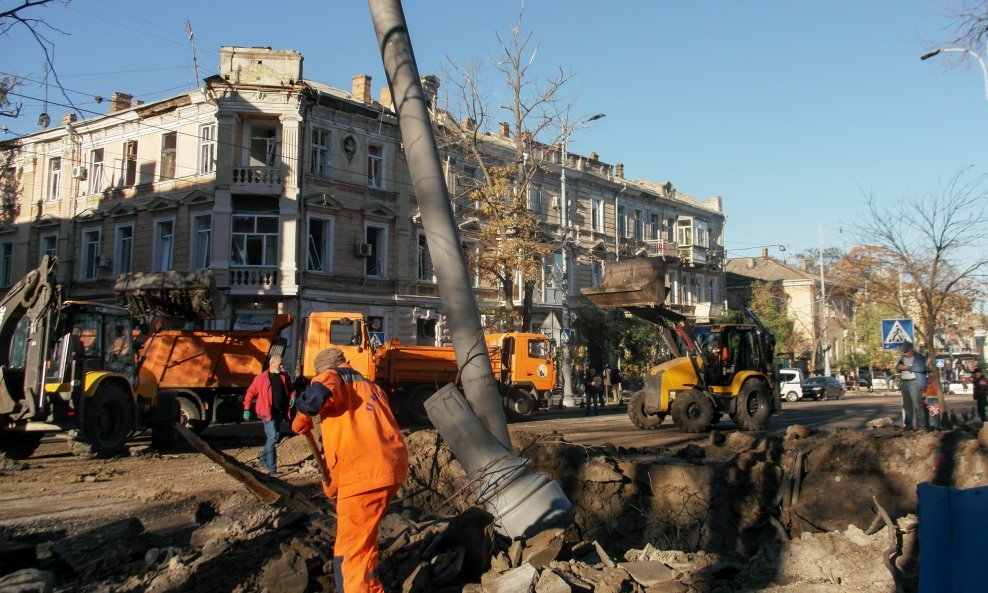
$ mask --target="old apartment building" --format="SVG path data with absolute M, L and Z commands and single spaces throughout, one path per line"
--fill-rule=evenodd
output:
M 228 305 L 215 327 L 248 327 L 285 312 L 300 322 L 313 310 L 363 312 L 382 334 L 409 343 L 432 344 L 443 339 L 443 311 L 387 87 L 374 99 L 369 76 L 354 76 L 350 91 L 303 79 L 303 58 L 298 52 L 260 48 L 223 47 L 220 74 L 206 79 L 201 89 L 142 105 L 123 93 L 114 93 L 107 112 L 81 121 L 67 114 L 60 125 L 0 144 L 4 159 L 2 220 L 0 224 L 0 289 L 11 285 L 48 253 L 59 256 L 58 276 L 70 298 L 114 302 L 113 283 L 122 273 L 211 269 Z M 548 226 L 558 225 L 561 169 L 566 167 L 571 259 L 562 267 L 563 250 L 546 262 L 535 302 L 539 324 L 562 307 L 562 268 L 567 270 L 570 306 L 583 306 L 578 288 L 598 283 L 608 260 L 649 255 L 667 259 L 671 304 L 689 314 L 707 316 L 724 304 L 723 214 L 719 197 L 700 201 L 677 191 L 671 184 L 625 179 L 622 165 L 609 165 L 591 155 L 550 156 L 533 198 L 533 208 Z M 464 204 L 462 179 L 471 173 L 466 162 L 447 155 L 450 194 L 466 246 L 476 218 Z M 477 294 L 482 306 L 497 307 L 500 293 L 477 282 Z M 293 354 L 297 324 L 288 337 Z

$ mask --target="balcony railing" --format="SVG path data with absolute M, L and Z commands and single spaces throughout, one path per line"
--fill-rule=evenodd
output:
M 284 184 L 284 173 L 280 167 L 234 166 L 232 183 L 238 191 L 265 193 L 275 190 L 280 191 Z
M 230 284 L 231 288 L 242 288 L 269 289 L 277 287 L 279 280 L 279 270 L 270 268 L 230 268 Z
M 696 265 L 702 265 L 707 263 L 707 252 L 706 248 L 691 246 L 680 246 L 678 249 L 679 257 L 684 263 L 688 263 Z
M 644 247 L 645 251 L 649 257 L 659 257 L 672 258 L 678 256 L 676 245 L 667 241 L 657 240 L 646 240 L 639 243 Z

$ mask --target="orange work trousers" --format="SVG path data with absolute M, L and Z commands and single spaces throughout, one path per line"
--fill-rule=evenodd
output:
M 334 579 L 338 593 L 384 593 L 384 589 L 376 573 L 379 560 L 378 530 L 388 505 L 399 489 L 400 485 L 391 486 L 338 499 L 336 504 L 337 524 L 337 532 L 334 548 Z

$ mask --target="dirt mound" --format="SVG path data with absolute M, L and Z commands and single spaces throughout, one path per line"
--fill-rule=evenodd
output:
M 411 459 L 410 475 L 382 528 L 381 576 L 389 591 L 529 591 L 634 591 L 821 591 L 834 589 L 872 593 L 916 590 L 916 483 L 927 481 L 966 488 L 988 484 L 985 455 L 970 427 L 926 433 L 888 427 L 866 431 L 815 432 L 792 426 L 784 438 L 759 438 L 742 432 L 711 433 L 706 441 L 673 448 L 586 447 L 565 442 L 558 436 L 512 430 L 516 449 L 561 486 L 574 506 L 566 523 L 525 540 L 510 541 L 496 533 L 496 519 L 475 503 L 472 484 L 435 430 L 421 430 L 406 435 Z M 55 533 L 48 539 L 30 522 L 0 529 L 6 551 L 0 589 L 9 577 L 56 583 L 55 590 L 136 592 L 221 591 L 332 591 L 333 518 L 284 506 L 265 507 L 248 494 L 209 477 L 215 494 L 183 499 L 176 483 L 155 497 L 155 521 L 128 516 L 111 523 Z M 307 495 L 325 509 L 307 442 L 292 436 L 279 445 L 279 467 L 285 471 L 279 483 Z M 82 484 L 133 477 L 129 459 L 103 461 L 98 470 L 75 474 Z M 170 460 L 188 473 L 194 458 Z M 243 449 L 236 457 L 251 462 L 257 451 Z M 6 469 L 33 480 L 30 469 Z M 169 508 L 176 519 L 165 522 Z

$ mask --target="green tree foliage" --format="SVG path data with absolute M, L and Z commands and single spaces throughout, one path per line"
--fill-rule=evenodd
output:
M 794 342 L 794 321 L 787 316 L 787 298 L 781 286 L 772 283 L 762 282 L 753 282 L 751 297 L 747 306 L 776 338 L 776 352 L 792 357 L 796 346 Z

